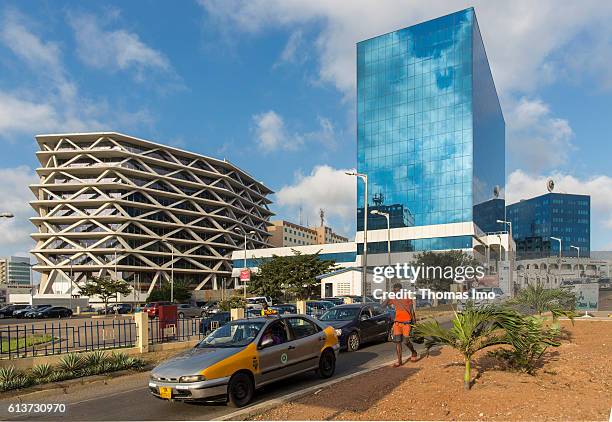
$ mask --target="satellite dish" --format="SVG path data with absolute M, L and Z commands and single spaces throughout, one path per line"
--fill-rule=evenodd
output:
M 500 194 L 500 189 L 499 185 L 495 185 L 493 190 L 493 194 L 495 198 L 498 198 Z
M 555 185 L 554 181 L 552 179 L 548 179 L 546 183 L 546 185 L 548 192 L 553 192 Z

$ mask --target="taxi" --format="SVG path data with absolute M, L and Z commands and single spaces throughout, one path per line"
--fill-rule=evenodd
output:
M 215 330 L 193 348 L 162 363 L 152 370 L 149 385 L 150 392 L 158 398 L 174 401 L 186 401 L 224 399 L 233 407 L 243 407 L 251 402 L 257 389 L 267 384 L 298 374 L 314 370 L 324 379 L 334 375 L 339 348 L 338 338 L 334 329 L 306 315 L 286 314 L 263 317 L 235 320 Z

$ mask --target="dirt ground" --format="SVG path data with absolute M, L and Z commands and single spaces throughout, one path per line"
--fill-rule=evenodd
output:
M 475 382 L 470 391 L 464 391 L 462 382 L 464 370 L 461 355 L 449 348 L 444 348 L 428 357 L 424 357 L 414 364 L 409 362 L 398 368 L 383 368 L 363 376 L 345 381 L 311 395 L 269 410 L 257 416 L 257 420 L 448 420 L 562 421 L 608 420 L 612 404 L 612 321 L 580 321 L 573 326 L 568 322 L 562 322 L 570 336 L 560 347 L 548 349 L 536 376 L 501 371 L 483 351 L 475 359 L 476 368 L 472 372 Z

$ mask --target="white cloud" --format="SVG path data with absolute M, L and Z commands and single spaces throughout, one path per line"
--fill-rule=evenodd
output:
M 591 196 L 591 224 L 592 250 L 603 249 L 608 245 L 612 236 L 612 177 L 605 175 L 601 175 L 580 179 L 574 176 L 555 172 L 545 176 L 533 176 L 521 170 L 516 170 L 509 175 L 506 188 L 506 203 L 509 204 L 546 193 L 546 181 L 550 178 L 554 179 L 556 192 L 576 194 L 585 194 Z
M 548 104 L 539 99 L 530 99 L 523 97 L 517 101 L 509 105 L 509 112 L 506 117 L 508 124 L 508 150 L 510 154 L 510 168 L 522 168 L 534 173 L 540 173 L 567 163 L 569 152 L 575 148 L 572 143 L 574 133 L 567 120 L 553 116 Z
M 30 137 L 36 133 L 51 131 L 65 132 L 76 131 L 88 131 L 115 128 L 115 124 L 109 124 L 110 121 L 121 124 L 128 128 L 150 123 L 151 118 L 147 110 L 143 109 L 131 112 L 110 106 L 104 98 L 91 99 L 81 93 L 77 85 L 72 79 L 66 68 L 60 44 L 46 40 L 31 30 L 40 26 L 12 8 L 8 9 L 2 14 L 0 30 L 0 42 L 16 56 L 33 73 L 34 78 L 23 78 L 22 84 L 9 91 L 0 89 L 0 138 L 12 140 L 18 135 L 25 134 Z
M 290 185 L 283 186 L 276 194 L 275 204 L 279 206 L 282 212 L 294 221 L 301 207 L 304 216 L 312 224 L 319 221 L 319 210 L 323 209 L 327 218 L 333 226 L 342 228 L 348 234 L 350 227 L 354 232 L 354 224 L 356 204 L 356 178 L 344 174 L 349 169 L 336 169 L 326 165 L 315 166 L 309 175 L 298 175 L 294 183 Z
M 303 38 L 303 33 L 301 30 L 297 30 L 292 32 L 281 54 L 279 59 L 275 65 L 276 66 L 282 63 L 290 63 L 303 62 L 305 56 L 304 53 L 304 49 L 302 48 Z
M 328 118 L 322 117 L 318 117 L 319 130 L 311 132 L 299 133 L 288 130 L 287 126 L 282 116 L 272 110 L 266 112 L 254 115 L 253 119 L 255 126 L 254 131 L 259 148 L 265 152 L 269 152 L 281 150 L 292 151 L 298 150 L 305 142 L 319 142 L 327 148 L 334 148 L 336 144 L 335 141 L 335 132 L 333 124 Z
M 145 71 L 156 70 L 167 72 L 173 69 L 164 54 L 146 45 L 137 34 L 123 29 L 105 29 L 99 24 L 100 19 L 92 14 L 69 14 L 69 22 L 74 31 L 77 44 L 77 52 L 81 60 L 90 67 L 107 70 L 113 72 L 118 69 L 123 71 L 132 69 L 136 71 L 136 79 L 140 80 L 144 79 Z
M 38 179 L 33 170 L 26 166 L 11 168 L 0 168 L 0 212 L 11 212 L 15 217 L 11 219 L 0 219 L 0 256 L 8 255 L 23 254 L 31 249 L 34 245 L 34 241 L 30 238 L 30 234 L 35 231 L 33 226 L 28 219 L 34 215 L 34 210 L 29 206 L 29 201 L 34 200 L 34 196 L 28 187 L 29 184 L 37 183 Z

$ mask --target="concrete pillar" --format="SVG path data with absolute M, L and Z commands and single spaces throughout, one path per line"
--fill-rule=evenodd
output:
M 306 302 L 302 300 L 300 300 L 296 302 L 297 313 L 300 314 L 306 314 Z
M 234 320 L 241 319 L 245 318 L 245 312 L 244 308 L 232 308 L 230 311 L 231 318 L 232 322 Z
M 134 314 L 134 318 L 136 326 L 137 336 L 137 340 L 136 345 L 141 353 L 146 353 L 149 349 L 149 331 L 148 333 L 149 323 L 148 314 L 145 312 L 139 312 Z
M 80 315 L 81 311 L 81 307 L 79 306 L 77 306 L 76 309 L 75 315 Z

